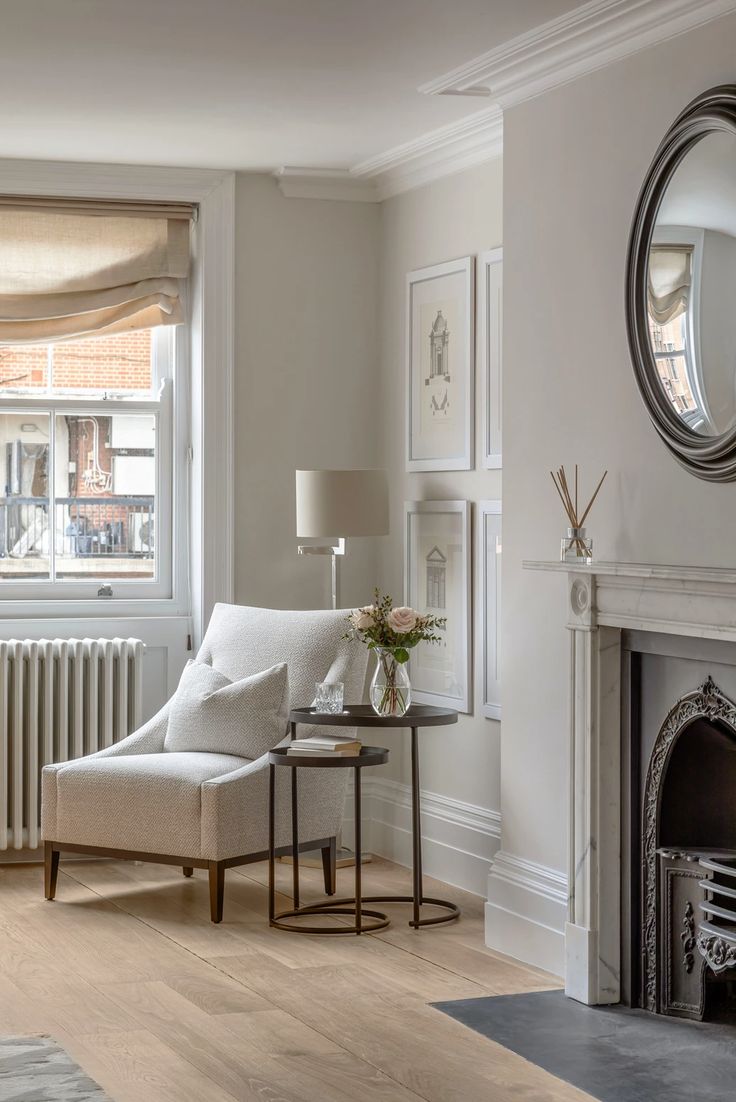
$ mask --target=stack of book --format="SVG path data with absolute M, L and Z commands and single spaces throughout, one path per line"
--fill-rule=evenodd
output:
M 361 749 L 361 741 L 344 736 L 337 735 L 333 736 L 317 736 L 294 740 L 289 744 L 287 754 L 294 754 L 316 756 L 353 756 L 359 754 Z

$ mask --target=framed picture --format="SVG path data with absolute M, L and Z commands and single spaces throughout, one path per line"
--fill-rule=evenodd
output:
M 466 257 L 412 272 L 407 276 L 407 471 L 469 470 L 473 468 L 474 375 L 474 257 Z
M 410 671 L 414 702 L 451 707 L 466 713 L 471 710 L 471 591 L 470 556 L 471 519 L 470 504 L 465 501 L 424 501 L 405 503 L 405 602 L 421 612 L 447 618 L 440 643 L 421 643 L 412 650 Z
M 501 720 L 500 687 L 500 632 L 501 592 L 500 588 L 502 544 L 502 509 L 500 500 L 489 500 L 478 503 L 477 520 L 477 579 L 479 598 L 477 661 L 477 679 L 481 692 L 482 713 L 489 718 Z
M 502 248 L 497 248 L 480 254 L 479 263 L 478 292 L 479 334 L 479 356 L 482 386 L 482 400 L 483 416 L 482 420 L 483 466 L 487 469 L 502 468 L 501 421 L 502 375 L 501 371 L 502 337 Z

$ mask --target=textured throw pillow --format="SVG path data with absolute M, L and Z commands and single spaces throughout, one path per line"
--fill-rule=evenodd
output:
M 286 734 L 289 708 L 288 673 L 286 664 L 276 665 L 265 671 L 234 682 L 204 662 L 190 661 L 185 668 L 175 695 L 171 700 L 164 749 L 169 752 L 211 752 L 257 758 L 278 744 Z

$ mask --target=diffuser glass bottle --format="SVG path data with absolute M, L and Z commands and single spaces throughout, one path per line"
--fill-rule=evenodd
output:
M 593 538 L 587 537 L 585 528 L 568 527 L 566 535 L 561 541 L 561 561 L 566 563 L 591 564 L 593 556 Z
M 585 521 L 606 476 L 607 472 L 603 474 L 587 506 L 583 510 L 579 507 L 578 484 L 578 467 L 576 463 L 573 481 L 569 484 L 564 467 L 560 467 L 556 473 L 550 472 L 558 494 L 562 502 L 569 524 L 565 536 L 561 541 L 560 560 L 565 563 L 581 565 L 591 563 L 593 559 L 593 540 L 588 537 L 584 526 Z

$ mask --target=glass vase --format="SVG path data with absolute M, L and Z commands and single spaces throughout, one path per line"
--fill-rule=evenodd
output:
M 403 716 L 409 708 L 411 701 L 411 687 L 406 664 L 398 662 L 390 650 L 377 646 L 374 650 L 377 663 L 370 687 L 370 700 L 374 711 L 380 716 Z
M 586 536 L 586 529 L 568 527 L 566 536 L 561 540 L 561 562 L 575 564 L 592 564 L 593 540 Z

